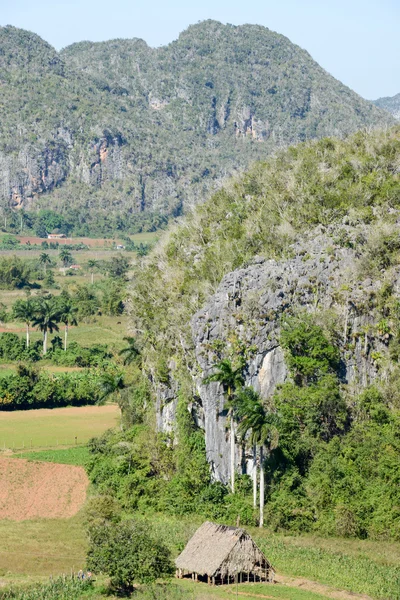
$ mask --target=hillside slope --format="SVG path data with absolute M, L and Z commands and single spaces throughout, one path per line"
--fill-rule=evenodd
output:
M 268 417 L 266 479 L 268 524 L 272 527 L 360 537 L 400 537 L 398 514 L 400 445 L 397 433 L 400 415 L 399 373 L 400 323 L 400 129 L 370 133 L 360 132 L 343 141 L 334 138 L 299 145 L 281 152 L 228 183 L 167 236 L 148 258 L 137 264 L 131 290 L 131 328 L 140 345 L 142 365 L 153 387 L 158 427 L 166 436 L 179 434 L 175 471 L 167 482 L 158 481 L 162 510 L 202 510 L 206 514 L 240 514 L 251 522 L 254 516 L 250 508 L 232 508 L 233 498 L 221 496 L 218 485 L 227 484 L 231 476 L 230 424 L 224 386 L 206 381 L 224 359 L 240 372 L 243 382 L 258 392 Z M 253 450 L 237 432 L 234 461 L 237 473 L 253 474 Z M 176 489 L 182 489 L 186 504 L 167 507 Z M 215 486 L 211 489 L 198 453 L 206 460 Z M 199 433 L 204 433 L 204 451 L 199 441 Z M 190 448 L 194 454 L 191 462 L 186 460 Z
M 2 207 L 49 207 L 70 215 L 85 228 L 85 222 L 95 218 L 115 228 L 124 228 L 141 213 L 174 214 L 204 198 L 217 181 L 282 146 L 307 139 L 332 135 L 342 136 L 365 126 L 382 126 L 391 122 L 391 117 L 354 93 L 324 71 L 308 54 L 284 37 L 260 26 L 247 25 L 238 27 L 207 21 L 190 27 L 168 46 L 152 50 L 141 40 L 118 40 L 96 44 L 84 42 L 68 47 L 59 54 L 35 34 L 11 27 L 0 28 L 0 78 L 2 93 L 0 105 L 0 203 Z
M 386 97 L 380 98 L 374 102 L 375 105 L 382 109 L 387 111 L 393 115 L 395 119 L 400 119 L 400 93 L 392 97 Z

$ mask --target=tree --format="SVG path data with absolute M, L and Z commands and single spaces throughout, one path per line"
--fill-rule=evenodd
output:
M 125 278 L 129 268 L 130 263 L 128 258 L 121 255 L 119 255 L 111 258 L 107 266 L 108 271 L 110 278 Z
M 78 324 L 76 316 L 77 316 L 78 308 L 68 294 L 62 294 L 59 300 L 59 307 L 60 313 L 59 317 L 61 322 L 65 325 L 64 336 L 64 351 L 68 350 L 67 349 L 67 342 L 69 325 L 73 325 L 75 326 Z
M 268 414 L 258 393 L 251 388 L 244 388 L 239 391 L 237 399 L 237 414 L 240 421 L 238 430 L 244 440 L 248 435 L 248 442 L 253 448 L 253 458 L 255 471 L 253 482 L 253 495 L 256 489 L 257 475 L 257 446 L 259 450 L 260 476 L 259 490 L 260 488 L 260 508 L 259 527 L 263 527 L 264 519 L 264 496 L 265 492 L 264 469 L 264 449 L 266 445 L 270 450 L 277 445 L 278 435 L 278 431 L 275 425 L 276 418 L 273 414 Z
M 13 318 L 24 322 L 26 326 L 26 347 L 29 348 L 30 342 L 30 324 L 34 321 L 36 313 L 36 308 L 35 303 L 30 297 L 25 300 L 20 299 L 15 302 L 13 309 Z
M 236 390 L 244 384 L 242 373 L 243 364 L 235 369 L 232 364 L 228 359 L 223 359 L 215 366 L 217 370 L 215 373 L 205 378 L 203 383 L 219 382 L 223 387 L 226 399 L 225 406 L 228 410 L 228 416 L 230 420 L 230 434 L 231 456 L 231 490 L 233 494 L 235 491 L 235 426 L 234 422 L 235 416 L 235 396 Z
M 60 310 L 57 302 L 55 298 L 50 296 L 50 297 L 41 298 L 37 300 L 35 308 L 35 315 L 31 325 L 38 326 L 43 334 L 43 354 L 47 354 L 47 346 L 48 332 L 53 333 L 53 331 L 59 331 L 58 323 L 60 319 Z
M 90 271 L 91 275 L 91 284 L 95 283 L 94 282 L 94 272 L 98 265 L 98 261 L 97 261 L 93 259 L 89 259 L 87 263 L 87 266 Z
M 130 520 L 116 523 L 108 522 L 93 526 L 89 530 L 90 539 L 87 560 L 88 568 L 96 572 L 102 572 L 110 576 L 112 586 L 124 592 L 132 592 L 135 583 L 149 583 L 154 581 L 158 578 L 167 576 L 173 571 L 169 549 L 154 536 L 146 523 Z
M 49 254 L 45 252 L 42 252 L 39 257 L 39 262 L 43 265 L 45 274 L 46 276 L 47 266 L 47 265 L 51 264 L 51 259 Z
M 126 391 L 129 387 L 125 381 L 123 373 L 119 372 L 112 373 L 110 372 L 105 372 L 100 381 L 100 400 L 105 401 L 109 397 L 115 396 L 119 407 L 121 415 L 121 430 L 123 429 L 122 416 L 123 408 L 125 404 L 124 391 Z
M 65 248 L 62 248 L 59 254 L 59 257 L 65 269 L 73 262 L 73 258 L 71 252 Z
M 136 345 L 136 339 L 130 336 L 126 336 L 122 339 L 129 344 L 119 352 L 119 356 L 124 356 L 124 362 L 123 360 L 124 365 L 129 365 L 133 363 L 140 356 L 140 352 Z

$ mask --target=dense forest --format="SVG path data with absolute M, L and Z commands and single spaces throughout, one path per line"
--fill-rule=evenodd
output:
M 5 223 L 9 222 L 15 209 L 50 209 L 61 214 L 66 223 L 72 223 L 74 234 L 84 235 L 156 228 L 169 215 L 175 216 L 207 196 L 219 180 L 280 148 L 304 140 L 328 135 L 343 136 L 365 126 L 383 126 L 393 122 L 391 115 L 363 99 L 329 75 L 307 53 L 284 37 L 261 26 L 247 25 L 238 27 L 207 21 L 190 27 L 168 46 L 152 49 L 142 40 L 117 40 L 101 43 L 84 42 L 70 46 L 59 53 L 35 34 L 9 26 L 0 29 L 0 202 Z

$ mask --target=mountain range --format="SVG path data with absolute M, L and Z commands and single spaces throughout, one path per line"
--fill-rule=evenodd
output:
M 3 210 L 23 208 L 50 208 L 68 216 L 77 223 L 113 219 L 113 227 L 119 229 L 130 226 L 144 215 L 175 215 L 206 197 L 225 177 L 284 146 L 309 139 L 345 135 L 366 126 L 382 126 L 394 123 L 392 116 L 359 96 L 323 70 L 306 51 L 291 43 L 287 38 L 264 27 L 253 25 L 234 26 L 206 20 L 190 27 L 169 45 L 154 49 L 139 39 L 76 43 L 58 52 L 35 34 L 9 26 L 0 29 L 0 206 Z
M 400 119 L 400 93 L 392 97 L 384 97 L 380 98 L 373 103 L 380 108 L 385 110 L 391 113 L 396 119 Z

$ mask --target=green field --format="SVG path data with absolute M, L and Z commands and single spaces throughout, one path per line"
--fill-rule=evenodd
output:
M 53 449 L 38 451 L 23 452 L 18 454 L 17 457 L 32 460 L 44 462 L 51 462 L 61 464 L 68 464 L 78 466 L 84 466 L 89 458 L 89 451 L 87 446 L 74 446 L 69 448 Z
M 261 546 L 281 577 L 286 576 L 285 584 L 243 584 L 238 586 L 238 595 L 252 598 L 263 597 L 290 600 L 320 600 L 326 598 L 348 598 L 350 595 L 337 595 L 337 590 L 348 590 L 354 593 L 366 594 L 375 599 L 396 600 L 400 598 L 399 560 L 400 544 L 387 544 L 380 542 L 314 538 L 310 536 L 291 537 L 274 534 L 268 531 L 251 530 L 257 543 Z M 0 521 L 0 537 L 2 544 L 0 551 L 0 578 L 6 582 L 25 581 L 30 578 L 39 579 L 44 576 L 66 573 L 84 566 L 86 549 L 83 514 L 67 520 L 41 520 L 12 523 L 8 521 Z M 176 518 L 154 515 L 148 518 L 164 541 L 171 549 L 174 558 L 201 521 L 188 517 Z M 210 588 L 206 585 L 184 580 L 175 583 L 185 592 L 182 596 L 200 600 L 218 599 L 236 594 L 236 586 Z M 288 578 L 300 576 L 306 580 L 297 585 Z M 174 593 L 156 597 L 174 600 L 180 596 Z M 389 551 L 385 557 L 385 547 Z
M 73 407 L 24 411 L 0 412 L 0 449 L 16 449 L 40 447 L 68 446 L 85 443 L 91 438 L 99 435 L 109 428 L 116 427 L 119 415 L 119 408 L 115 405 Z
M 197 599 L 207 600 L 228 598 L 238 596 L 243 596 L 247 599 L 261 599 L 259 598 L 290 600 L 326 600 L 328 596 L 279 584 L 256 584 L 248 583 L 240 585 L 218 586 L 214 588 L 210 588 L 207 584 L 195 583 L 188 581 L 178 581 L 178 586 L 190 597 Z
M 78 516 L 68 519 L 41 519 L 29 521 L 15 522 L 0 519 L 0 537 L 1 541 L 0 556 L 0 578 L 14 582 L 20 579 L 47 577 L 53 575 L 68 573 L 72 570 L 78 570 L 85 564 L 86 542 L 82 517 Z

